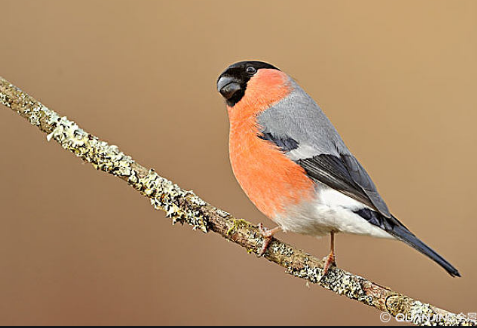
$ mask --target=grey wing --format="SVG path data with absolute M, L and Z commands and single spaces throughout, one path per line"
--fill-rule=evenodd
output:
M 294 90 L 292 94 L 277 104 L 263 112 L 257 119 L 262 133 L 260 137 L 272 142 L 284 151 L 286 155 L 304 168 L 309 177 L 345 194 L 376 210 L 388 218 L 392 217 L 385 202 L 379 194 L 375 185 L 365 170 L 348 149 L 332 124 L 311 97 L 293 81 Z

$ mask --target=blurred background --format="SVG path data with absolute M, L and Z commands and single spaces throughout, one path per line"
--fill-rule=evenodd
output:
M 338 266 L 408 295 L 457 313 L 477 312 L 476 214 L 477 70 L 477 1 L 259 1 L 1 1 L 0 74 L 51 108 L 77 122 L 82 128 L 113 144 L 143 164 L 222 209 L 253 222 L 273 226 L 246 198 L 233 176 L 228 159 L 228 120 L 224 102 L 216 90 L 216 78 L 229 65 L 239 60 L 258 59 L 272 63 L 293 76 L 323 108 L 348 145 L 368 171 L 396 217 L 459 269 L 464 278 L 454 280 L 438 266 L 403 243 L 341 234 L 337 239 Z M 154 211 L 148 201 L 120 180 L 93 169 L 65 151 L 6 107 L 0 108 L 0 325 L 170 325 L 251 325 L 381 324 L 377 311 L 285 274 L 283 269 L 260 259 L 214 234 L 205 235 L 186 226 L 173 226 L 162 212 Z M 328 253 L 329 241 L 288 233 L 278 237 L 322 258 Z

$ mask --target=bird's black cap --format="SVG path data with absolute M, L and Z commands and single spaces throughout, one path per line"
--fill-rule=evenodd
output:
M 226 100 L 227 104 L 232 107 L 241 100 L 245 93 L 248 81 L 261 69 L 273 69 L 280 70 L 276 67 L 267 63 L 259 61 L 241 61 L 243 62 L 238 62 L 230 66 L 223 72 L 222 72 L 217 81 L 217 86 L 218 90 Z

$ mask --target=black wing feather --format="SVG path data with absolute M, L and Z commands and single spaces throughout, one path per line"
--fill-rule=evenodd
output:
M 260 136 L 259 134 L 258 137 L 264 140 L 267 140 L 272 142 L 277 146 L 284 152 L 287 152 L 295 149 L 298 148 L 298 142 L 295 140 L 291 138 L 287 137 L 278 137 L 272 134 L 267 132 L 263 132 Z
M 296 162 L 305 169 L 309 177 L 345 194 L 350 197 L 363 203 L 379 212 L 383 215 L 388 218 L 392 217 L 385 203 L 377 191 L 375 186 L 369 176 L 356 159 L 350 155 L 342 155 L 341 157 L 323 154 L 311 158 L 301 159 Z
M 375 208 L 375 207 L 369 198 L 363 190 L 353 179 L 350 173 L 341 158 L 331 155 L 321 155 L 310 158 L 297 160 L 296 163 L 303 167 L 308 176 L 314 180 L 322 183 L 340 192 L 361 202 L 370 207 Z
M 392 217 L 386 204 L 379 194 L 375 185 L 371 179 L 368 174 L 355 157 L 351 155 L 342 155 L 341 158 L 349 172 L 353 181 L 363 190 L 370 200 L 380 213 L 386 217 L 390 218 Z

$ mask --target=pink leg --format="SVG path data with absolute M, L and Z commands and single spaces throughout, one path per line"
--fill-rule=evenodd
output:
M 325 263 L 323 275 L 324 277 L 328 272 L 330 267 L 332 266 L 336 266 L 336 261 L 334 249 L 335 243 L 335 237 L 334 232 L 331 232 L 331 251 L 329 255 L 327 257 Z
M 258 255 L 263 256 L 267 250 L 271 241 L 273 237 L 277 232 L 281 231 L 281 227 L 278 226 L 270 230 L 264 227 L 262 223 L 261 222 L 258 226 L 259 229 L 261 234 L 264 239 L 262 247 Z

